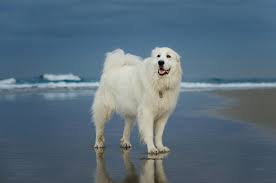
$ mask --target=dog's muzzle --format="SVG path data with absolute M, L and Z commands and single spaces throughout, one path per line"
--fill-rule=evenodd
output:
M 158 72 L 159 75 L 161 76 L 165 75 L 169 73 L 170 69 L 166 70 L 165 68 L 164 70 L 164 63 L 166 63 L 162 60 L 159 60 L 158 63 L 159 67 Z
M 158 73 L 161 77 L 162 76 L 168 74 L 169 74 L 170 69 L 166 70 L 162 67 L 159 66 Z

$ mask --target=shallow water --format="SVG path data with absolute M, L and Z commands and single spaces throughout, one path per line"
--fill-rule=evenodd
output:
M 50 98 L 43 95 L 17 95 L 10 97 L 0 97 L 0 114 L 1 118 L 0 129 L 0 182 L 96 182 L 100 183 L 109 182 L 218 182 L 228 183 L 233 182 L 239 183 L 250 182 L 276 182 L 276 136 L 275 132 L 256 127 L 250 124 L 212 117 L 205 112 L 225 104 L 223 98 L 217 97 L 204 92 L 182 92 L 175 112 L 171 117 L 166 129 L 164 139 L 165 143 L 172 151 L 168 154 L 162 154 L 155 157 L 148 157 L 145 146 L 140 144 L 136 128 L 132 136 L 132 149 L 128 151 L 122 151 L 119 147 L 119 140 L 122 133 L 122 121 L 117 115 L 107 124 L 106 133 L 107 148 L 103 152 L 92 149 L 94 141 L 94 130 L 90 120 L 89 113 L 92 96 L 88 94 L 70 96 L 52 94 Z

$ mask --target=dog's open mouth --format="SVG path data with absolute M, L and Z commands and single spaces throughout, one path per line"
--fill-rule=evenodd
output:
M 162 67 L 160 67 L 158 71 L 158 74 L 161 76 L 165 75 L 169 73 L 170 69 L 166 70 Z

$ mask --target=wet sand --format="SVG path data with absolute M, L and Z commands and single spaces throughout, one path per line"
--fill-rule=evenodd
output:
M 164 142 L 172 151 L 168 154 L 163 154 L 153 157 L 146 154 L 146 147 L 140 143 L 136 127 L 131 137 L 132 149 L 124 151 L 119 148 L 119 142 L 123 129 L 123 121 L 116 115 L 106 126 L 106 149 L 102 151 L 95 151 L 93 147 L 95 135 L 93 126 L 90 122 L 89 111 L 93 95 L 75 95 L 59 94 L 35 95 L 15 95 L 11 97 L 0 97 L 0 181 L 4 183 L 17 182 L 69 182 L 89 182 L 93 183 L 122 182 L 139 182 L 150 183 L 154 182 L 173 183 L 185 182 L 240 183 L 248 182 L 252 183 L 267 182 L 276 182 L 276 132 L 268 133 L 252 123 L 239 123 L 227 118 L 222 119 L 205 113 L 210 110 L 231 107 L 235 104 L 222 97 L 217 97 L 217 93 L 203 92 L 182 92 L 175 112 L 170 118 L 164 134 Z
M 239 120 L 252 123 L 258 126 L 276 130 L 276 89 L 252 89 L 250 90 L 243 90 L 223 91 L 217 92 L 218 95 L 225 97 L 231 100 L 231 103 L 224 108 L 218 110 L 218 114 L 234 120 Z

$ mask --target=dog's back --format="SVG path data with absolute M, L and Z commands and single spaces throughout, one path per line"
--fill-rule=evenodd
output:
M 117 49 L 115 50 L 107 53 L 104 65 L 103 73 L 107 72 L 110 70 L 114 70 L 114 69 L 122 67 L 128 65 L 136 65 L 140 63 L 142 59 L 140 57 L 127 53 L 126 55 L 122 49 Z

